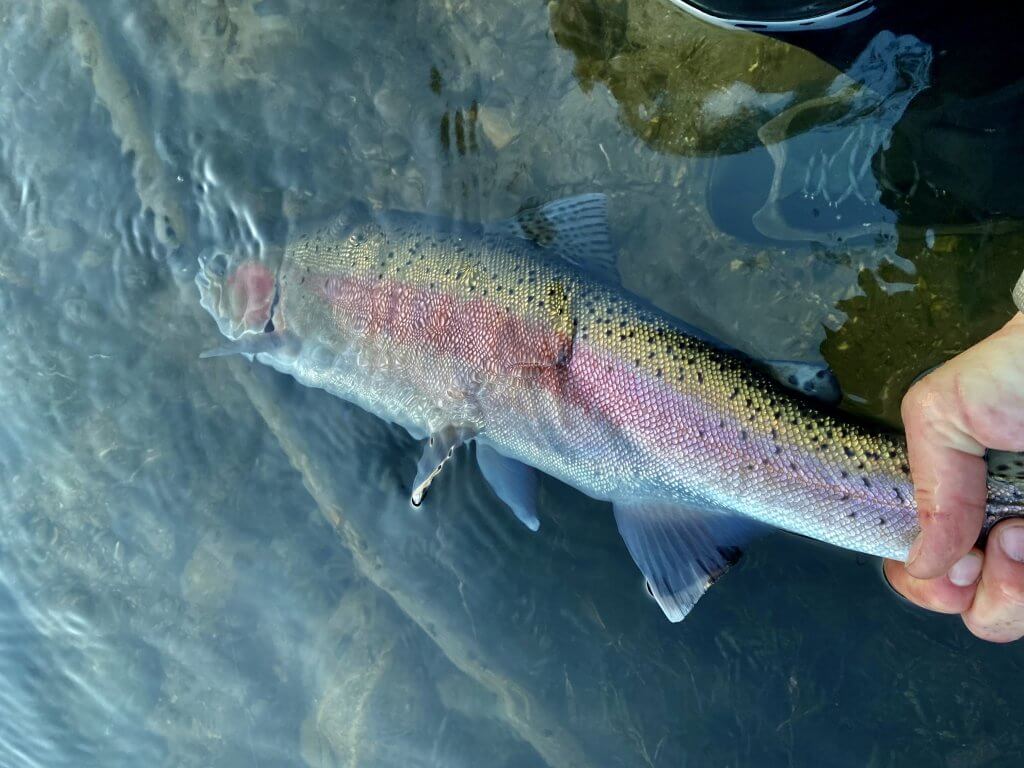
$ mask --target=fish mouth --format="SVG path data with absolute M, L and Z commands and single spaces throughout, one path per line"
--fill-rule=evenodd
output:
M 262 261 L 246 256 L 233 256 L 221 250 L 210 250 L 199 255 L 199 267 L 195 279 L 200 295 L 200 305 L 213 317 L 222 335 L 234 341 L 246 334 L 264 332 L 271 321 L 271 316 L 277 295 L 276 280 L 272 272 Z

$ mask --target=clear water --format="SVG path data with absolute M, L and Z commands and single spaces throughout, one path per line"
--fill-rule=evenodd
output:
M 779 534 L 757 544 L 682 625 L 670 625 L 644 593 L 607 508 L 551 480 L 542 485 L 541 532 L 532 536 L 496 500 L 463 456 L 417 512 L 405 500 L 419 450 L 406 434 L 344 403 L 241 360 L 198 360 L 218 338 L 192 284 L 197 254 L 209 246 L 269 254 L 301 223 L 327 215 L 350 200 L 478 220 L 507 216 L 524 204 L 588 190 L 608 193 L 625 286 L 756 355 L 829 360 L 847 392 L 846 407 L 892 423 L 909 380 L 997 326 L 1009 313 L 1008 289 L 1024 263 L 1022 71 L 1013 30 L 997 9 L 965 18 L 936 3 L 826 38 L 780 41 L 708 28 L 657 0 L 394 0 L 378 3 L 315 0 L 0 0 L 0 631 L 0 766 L 993 766 L 1021 764 L 1024 651 L 978 643 L 953 619 L 913 611 L 888 593 L 873 561 Z M 824 158 L 830 173 L 808 188 L 808 169 Z

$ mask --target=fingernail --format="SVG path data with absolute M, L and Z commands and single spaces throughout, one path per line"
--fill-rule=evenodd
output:
M 974 584 L 980 576 L 983 563 L 982 559 L 978 554 L 971 552 L 964 556 L 953 565 L 948 571 L 947 576 L 950 582 L 959 587 L 965 587 Z
M 915 539 L 909 551 L 905 566 L 910 567 L 919 556 L 923 545 L 923 533 L 919 533 Z
M 1000 531 L 999 536 L 1000 545 L 1007 556 L 1016 561 L 1024 563 L 1024 526 L 1015 525 L 1005 527 Z

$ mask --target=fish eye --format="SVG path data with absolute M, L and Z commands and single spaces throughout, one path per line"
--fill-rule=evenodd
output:
M 222 278 L 226 275 L 227 269 L 227 257 L 222 253 L 217 252 L 208 263 L 208 270 L 216 277 Z

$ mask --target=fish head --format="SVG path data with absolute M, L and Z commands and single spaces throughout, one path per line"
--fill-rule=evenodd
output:
M 201 255 L 196 280 L 200 295 L 200 303 L 216 321 L 222 334 L 233 341 L 248 333 L 261 333 L 273 328 L 272 318 L 277 294 L 277 279 L 274 272 L 263 260 L 251 257 L 235 257 L 218 250 Z

